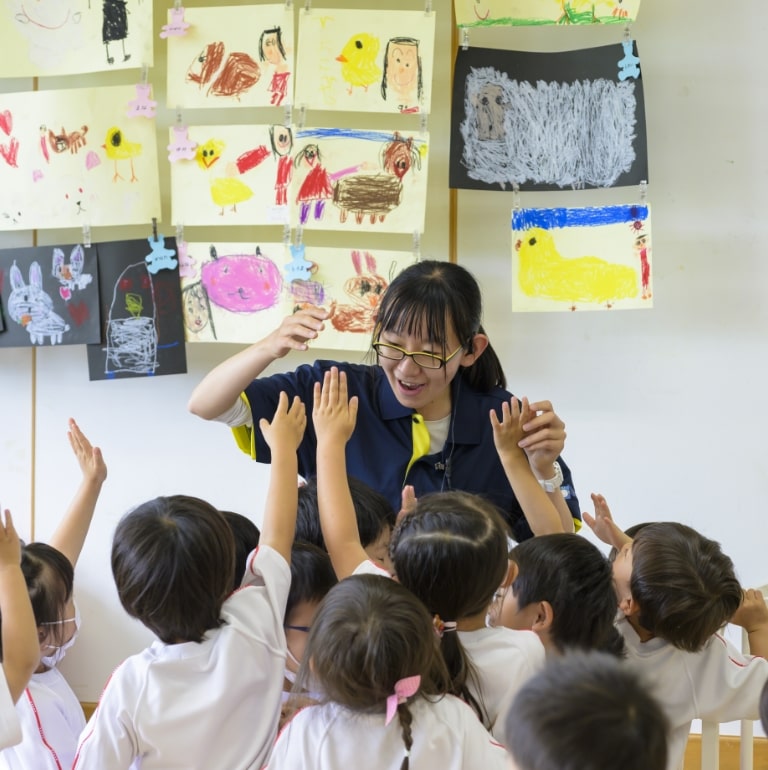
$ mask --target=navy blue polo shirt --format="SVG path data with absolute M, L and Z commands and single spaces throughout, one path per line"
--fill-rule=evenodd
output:
M 310 477 L 316 473 L 316 435 L 311 417 L 314 384 L 323 380 L 324 373 L 334 365 L 347 374 L 349 396 L 358 396 L 359 405 L 356 428 L 346 447 L 347 472 L 387 496 L 395 512 L 400 509 L 402 488 L 407 484 L 413 485 L 417 497 L 433 492 L 453 489 L 480 494 L 494 502 L 511 527 L 516 540 L 528 539 L 532 533 L 508 481 L 495 448 L 489 414 L 493 407 L 501 417 L 501 407 L 512 395 L 499 387 L 483 394 L 472 389 L 459 373 L 452 382 L 452 416 L 445 445 L 441 451 L 429 455 L 429 436 L 421 415 L 398 402 L 381 367 L 317 360 L 313 365 L 304 365 L 291 372 L 255 379 L 243 393 L 251 409 L 254 427 L 262 417 L 272 420 L 281 391 L 285 391 L 291 401 L 296 394 L 305 403 L 308 417 L 306 432 L 298 451 L 298 469 L 301 476 Z M 270 450 L 259 431 L 244 427 L 232 429 L 239 446 L 258 461 L 268 463 L 272 460 Z M 564 479 L 562 490 L 575 521 L 580 521 L 580 511 L 569 469 L 560 457 Z

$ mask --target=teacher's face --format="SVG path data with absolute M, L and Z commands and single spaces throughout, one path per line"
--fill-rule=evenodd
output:
M 462 350 L 438 369 L 431 369 L 420 366 L 408 355 L 397 361 L 388 359 L 380 355 L 378 361 L 385 373 L 395 396 L 402 405 L 413 409 L 421 414 L 425 420 L 436 420 L 449 416 L 451 409 L 450 383 L 467 359 L 474 359 L 474 356 L 467 356 Z M 437 342 L 430 342 L 427 334 L 400 334 L 390 331 L 382 331 L 379 341 L 400 347 L 410 353 L 423 352 L 443 356 L 443 346 Z M 447 357 L 461 346 L 455 333 L 449 327 L 445 348 Z

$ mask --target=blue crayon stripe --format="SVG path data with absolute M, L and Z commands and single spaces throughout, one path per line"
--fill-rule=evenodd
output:
M 632 205 L 575 208 L 523 209 L 514 210 L 512 214 L 512 230 L 526 230 L 533 227 L 548 229 L 572 227 L 587 227 L 626 223 L 638 220 L 645 220 L 648 216 L 648 206 Z
M 386 142 L 393 139 L 394 132 L 390 131 L 359 130 L 335 128 L 316 128 L 312 129 L 301 129 L 296 132 L 296 139 L 301 140 L 316 139 L 314 140 L 327 139 L 354 139 L 379 142 Z M 413 145 L 425 144 L 423 140 L 413 137 Z

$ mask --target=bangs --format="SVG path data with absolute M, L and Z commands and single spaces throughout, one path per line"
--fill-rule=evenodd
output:
M 448 334 L 448 305 L 442 286 L 435 282 L 426 285 L 422 282 L 403 282 L 392 291 L 392 286 L 385 292 L 377 319 L 376 334 L 386 331 L 403 336 L 411 335 L 426 340 L 439 347 L 445 352 Z

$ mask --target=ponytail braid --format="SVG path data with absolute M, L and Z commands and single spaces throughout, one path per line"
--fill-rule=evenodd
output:
M 399 770 L 409 770 L 409 761 L 411 748 L 413 743 L 412 732 L 412 722 L 413 718 L 407 702 L 398 704 L 397 710 L 398 718 L 401 728 L 403 740 L 406 749 L 404 757 Z

